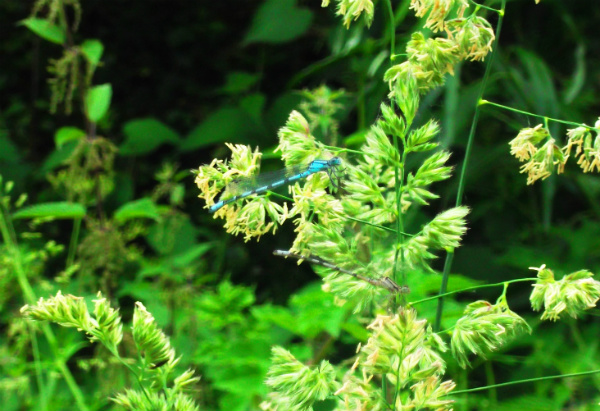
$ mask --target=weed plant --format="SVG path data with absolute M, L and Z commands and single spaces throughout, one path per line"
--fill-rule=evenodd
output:
M 112 85 L 93 85 L 105 46 L 98 40 L 74 41 L 84 8 L 77 0 L 37 0 L 30 16 L 20 23 L 41 38 L 62 47 L 64 55 L 50 62 L 50 110 L 71 113 L 77 106 L 84 127 L 66 126 L 55 132 L 56 153 L 47 178 L 62 200 L 25 206 L 27 195 L 12 196 L 14 184 L 0 179 L 0 230 L 4 243 L 0 253 L 3 287 L 2 303 L 18 298 L 26 304 L 8 325 L 10 341 L 2 345 L 3 352 L 18 350 L 1 385 L 11 409 L 64 409 L 197 410 L 204 409 L 243 410 L 424 410 L 485 409 L 470 393 L 596 373 L 594 369 L 494 383 L 489 360 L 540 332 L 540 321 L 573 321 L 595 306 L 600 296 L 600 283 L 582 266 L 558 280 L 542 260 L 533 270 L 537 276 L 482 285 L 452 273 L 455 251 L 462 245 L 474 208 L 462 204 L 482 108 L 487 107 L 540 119 L 541 124 L 522 128 L 510 143 L 510 153 L 517 158 L 529 185 L 565 172 L 567 162 L 572 156 L 584 173 L 600 171 L 600 123 L 592 126 L 532 113 L 485 99 L 506 11 L 506 0 L 479 4 L 465 0 L 415 0 L 402 2 L 359 0 L 322 1 L 322 7 L 334 7 L 346 30 L 372 25 L 377 12 L 385 17 L 387 31 L 381 43 L 390 63 L 381 80 L 388 88 L 376 121 L 364 132 L 343 139 L 338 117 L 348 93 L 323 86 L 301 92 L 305 101 L 288 115 L 275 151 L 287 170 L 299 170 L 316 160 L 342 159 L 337 172 L 316 172 L 292 183 L 284 194 L 275 191 L 247 196 L 227 204 L 213 213 L 226 232 L 252 242 L 276 233 L 290 219 L 295 237 L 287 246 L 292 254 L 325 264 L 313 268 L 323 278 L 321 287 L 309 288 L 291 298 L 288 307 L 257 303 L 253 290 L 225 280 L 216 283 L 210 274 L 196 275 L 205 268 L 201 259 L 215 244 L 183 244 L 179 237 L 190 221 L 178 208 L 184 203 L 184 174 L 169 162 L 155 173 L 156 184 L 150 196 L 106 207 L 118 186 L 115 163 L 120 151 L 110 139 L 98 134 L 111 105 Z M 451 153 L 440 144 L 443 126 L 423 112 L 424 100 L 465 64 L 485 64 L 459 175 L 454 205 L 436 213 L 429 210 L 453 174 Z M 242 180 L 257 178 L 266 155 L 253 144 L 226 143 L 231 155 L 227 160 L 216 159 L 194 170 L 195 182 L 208 210 Z M 42 270 L 63 255 L 64 246 L 42 238 L 42 224 L 61 219 L 73 221 L 64 270 L 48 281 Z M 531 283 L 530 304 L 542 316 L 533 325 L 510 307 L 508 295 L 516 283 Z M 423 24 L 411 33 L 402 54 L 396 54 L 397 24 L 410 8 Z M 493 302 L 472 298 L 458 317 L 456 295 L 489 287 L 501 291 Z M 467 369 L 487 363 L 488 384 L 468 389 Z M 78 368 L 90 374 L 89 383 L 77 381 L 69 361 L 85 347 L 91 351 L 79 361 Z M 354 355 L 327 360 L 334 344 L 357 345 Z M 571 391 L 551 398 L 554 408 L 572 406 Z M 145 237 L 156 253 L 155 259 L 147 259 L 136 241 Z M 386 277 L 410 293 L 395 293 L 375 281 Z M 141 300 L 124 307 L 123 317 L 113 301 L 124 295 Z M 142 124 L 163 131 L 154 141 L 174 141 L 178 138 L 151 122 Z M 559 138 L 551 125 L 569 124 L 565 139 Z M 572 409 L 589 409 L 598 402 L 597 394 Z M 491 395 L 487 408 L 504 409 L 501 400 Z M 145 150 L 132 142 L 121 147 L 121 152 Z M 265 36 L 259 26 L 252 26 L 250 40 Z M 168 300 L 169 313 L 161 313 L 156 300 Z M 30 231 L 14 227 L 23 220 L 30 221 Z M 445 261 L 440 271 L 433 261 L 441 255 Z M 450 280 L 466 286 L 448 291 Z M 63 328 L 75 328 L 81 335 L 65 334 Z M 135 272 L 125 287 L 117 284 Z M 535 397 L 523 394 L 521 405 Z M 122 326 L 131 317 L 131 332 Z M 506 408 L 524 409 L 507 401 Z

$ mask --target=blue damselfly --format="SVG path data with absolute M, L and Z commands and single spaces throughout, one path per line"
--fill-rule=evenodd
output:
M 334 187 L 338 188 L 341 177 L 339 169 L 342 160 L 338 157 L 334 157 L 329 160 L 315 160 L 304 166 L 296 166 L 272 172 L 246 178 L 242 178 L 234 180 L 226 186 L 218 202 L 213 205 L 209 208 L 209 212 L 215 212 L 224 206 L 238 200 L 254 194 L 261 194 L 280 186 L 289 184 L 319 172 L 326 172 L 330 179 Z

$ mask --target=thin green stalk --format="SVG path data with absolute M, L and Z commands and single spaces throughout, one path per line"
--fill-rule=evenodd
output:
M 402 262 L 404 253 L 400 253 L 401 246 L 403 243 L 404 238 L 402 234 L 403 232 L 403 216 L 401 206 L 401 188 L 404 182 L 404 166 L 406 158 L 406 154 L 403 150 L 399 168 L 399 164 L 394 164 L 394 174 L 396 193 L 396 209 L 397 213 L 396 226 L 396 247 L 395 254 L 392 277 L 398 283 L 397 266 L 399 256 Z M 391 46 L 390 56 L 394 55 L 395 43 L 395 20 L 391 0 L 385 0 L 386 7 L 388 12 L 390 24 Z M 393 134 L 393 142 L 397 153 L 401 153 L 397 134 Z M 402 283 L 406 284 L 405 274 L 403 274 Z
M 351 220 L 370 226 L 384 230 L 392 233 L 396 233 L 398 232 L 394 229 L 377 224 L 369 222 L 369 221 L 349 216 L 345 216 L 350 220 Z M 413 234 L 402 232 L 401 234 L 405 236 L 414 236 Z
M 390 56 L 393 56 L 395 53 L 395 21 L 393 8 L 391 2 L 391 0 L 386 0 L 385 2 L 387 9 L 388 14 L 390 18 L 389 22 L 390 26 L 389 25 L 390 45 Z
M 133 374 L 146 398 L 150 401 L 150 397 L 146 389 L 146 388 L 143 384 L 143 374 L 138 374 L 134 367 L 127 363 L 120 355 L 116 347 L 111 347 L 105 343 L 104 345 L 117 359 L 120 363 L 124 366 Z M 137 357 L 140 358 L 140 362 L 142 357 Z
M 492 386 L 495 385 L 495 377 L 491 361 L 485 361 L 484 366 L 486 377 L 488 384 L 493 387 L 490 389 L 489 396 L 490 405 L 493 407 L 497 406 L 497 390 Z
M 398 267 L 398 257 L 400 257 L 400 261 L 403 268 L 404 253 L 400 252 L 404 242 L 404 233 L 403 215 L 401 205 L 402 188 L 404 183 L 406 158 L 406 151 L 403 150 L 402 153 L 400 165 L 394 164 L 394 172 L 396 195 L 396 209 L 397 213 L 396 226 L 396 240 L 395 255 L 393 267 L 392 277 L 397 283 L 398 277 L 397 269 Z M 385 0 L 389 17 L 390 41 L 390 56 L 395 55 L 395 24 L 394 13 L 391 0 Z M 394 132 L 393 137 L 394 146 L 397 153 L 400 153 L 399 138 Z M 396 404 L 397 399 L 400 392 L 400 387 L 397 382 L 394 392 L 394 396 L 392 405 Z M 406 284 L 406 272 L 402 269 L 402 284 Z M 397 371 L 397 381 L 400 381 L 399 375 L 400 371 L 400 362 Z
M 585 124 L 559 119 L 554 118 L 529 112 L 511 107 L 489 101 L 489 100 L 479 98 L 478 106 L 486 105 L 490 105 L 499 108 L 528 116 L 539 118 L 543 120 L 545 124 L 549 121 L 577 127 L 583 127 L 587 128 L 591 130 L 595 130 L 594 126 L 589 126 Z
M 333 151 L 337 153 L 346 152 L 355 154 L 364 155 L 364 152 L 362 151 L 345 148 L 336 147 L 332 146 L 324 145 L 323 147 L 331 151 Z
M 43 377 L 43 373 L 41 365 L 41 360 L 39 352 L 39 348 L 36 333 L 31 323 L 28 323 L 28 329 L 31 340 L 32 346 L 32 351 L 34 360 L 36 375 L 36 382 L 38 386 L 39 394 L 41 399 L 40 409 L 45 410 L 48 408 L 47 401 L 47 395 L 48 391 Z
M 471 3 L 477 7 L 480 8 L 484 9 L 497 13 L 501 13 L 501 10 L 495 9 L 476 2 L 472 0 L 470 0 L 470 4 Z
M 425 302 L 464 292 L 469 291 L 480 289 L 493 287 L 504 286 L 512 283 L 523 282 L 534 282 L 538 280 L 537 278 L 522 278 L 508 281 L 491 284 L 485 284 L 466 288 L 454 291 L 448 292 L 416 301 L 410 303 L 410 307 Z
M 357 115 L 357 130 L 362 130 L 365 128 L 366 120 L 366 108 L 365 87 L 366 89 L 365 82 L 365 76 L 361 73 L 359 75 L 358 82 L 357 103 L 356 107 Z
M 508 386 L 527 383 L 548 380 L 561 379 L 563 378 L 578 377 L 590 375 L 599 374 L 600 370 L 593 370 L 591 371 L 576 373 L 557 375 L 541 377 L 534 378 L 507 382 L 469 389 L 456 391 L 443 395 L 443 396 L 463 394 L 474 392 L 483 391 L 490 389 L 494 389 L 500 387 Z
M 74 219 L 73 226 L 73 230 L 71 236 L 68 252 L 68 255 L 66 265 L 66 269 L 72 266 L 74 262 L 77 244 L 78 242 L 81 224 L 82 218 Z
M 456 198 L 456 207 L 460 206 L 462 203 L 467 170 L 479 117 L 480 113 L 480 103 L 476 106 L 465 152 L 465 156 L 462 167 Z M 482 100 L 485 91 L 490 74 L 492 65 L 498 46 L 506 5 L 506 0 L 502 0 L 496 32 L 496 38 L 493 50 L 487 63 L 479 92 L 478 102 Z M 442 278 L 442 282 L 439 295 L 446 293 L 450 270 L 452 265 L 454 253 L 449 251 L 446 256 Z M 434 331 L 440 330 L 444 299 L 439 298 L 434 326 Z
M 28 280 L 22 264 L 22 258 L 18 247 L 11 237 L 7 216 L 4 209 L 0 207 L 0 231 L 7 249 L 11 254 L 16 277 L 21 289 L 27 303 L 33 305 L 37 299 L 35 294 Z M 85 401 L 83 394 L 69 370 L 61 359 L 59 353 L 58 342 L 48 323 L 41 323 L 41 328 L 49 344 L 54 357 L 54 363 L 62 375 L 78 405 L 79 409 L 86 411 L 89 409 Z

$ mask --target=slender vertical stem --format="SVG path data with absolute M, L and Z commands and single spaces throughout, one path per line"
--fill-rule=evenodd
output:
M 43 373 L 42 369 L 38 343 L 36 333 L 32 325 L 28 323 L 28 329 L 31 340 L 32 346 L 32 351 L 35 365 L 36 375 L 36 381 L 38 386 L 39 394 L 41 399 L 40 408 L 43 410 L 47 410 L 48 405 L 47 402 L 47 396 L 48 390 L 43 377 Z
M 486 376 L 486 380 L 487 384 L 491 386 L 495 385 L 495 378 L 494 371 L 492 366 L 492 362 L 487 361 L 484 363 L 484 367 Z M 491 388 L 488 395 L 491 407 L 497 406 L 497 391 L 495 388 Z
M 66 265 L 66 269 L 72 266 L 74 262 L 75 256 L 79 235 L 81 224 L 82 219 L 79 218 L 74 220 L 73 225 L 73 230 L 71 236 L 68 252 L 67 260 Z
M 502 0 L 496 31 L 496 38 L 493 51 L 490 54 L 479 92 L 478 100 L 471 127 L 465 152 L 465 156 L 462 167 L 456 198 L 456 207 L 461 206 L 463 198 L 466 174 L 471 153 L 476 130 L 480 113 L 480 108 L 491 70 L 493 61 L 497 50 L 506 6 L 506 0 Z M 440 294 L 444 294 L 447 289 L 448 279 L 453 259 L 453 252 L 447 252 L 440 290 Z M 439 298 L 434 326 L 434 332 L 440 329 L 444 298 Z
M 28 304 L 35 304 L 37 299 L 25 272 L 23 265 L 23 260 L 18 246 L 9 233 L 13 230 L 9 229 L 8 216 L 3 207 L 0 207 L 0 231 L 7 249 L 11 255 L 15 274 L 25 299 Z M 51 348 L 55 360 L 54 363 L 62 375 L 78 405 L 79 409 L 85 411 L 89 409 L 85 401 L 83 394 L 69 370 L 59 355 L 58 343 L 55 336 L 50 327 L 47 323 L 42 323 L 41 328 Z
M 385 0 L 386 5 L 389 17 L 390 17 L 390 28 L 389 26 L 390 34 L 390 57 L 393 57 L 395 53 L 395 21 L 393 9 L 392 5 L 391 0 Z

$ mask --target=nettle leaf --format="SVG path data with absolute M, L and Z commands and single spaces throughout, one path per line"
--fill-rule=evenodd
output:
M 242 109 L 234 107 L 223 107 L 213 113 L 200 124 L 190 132 L 180 146 L 181 151 L 189 151 L 204 147 L 211 144 L 228 142 L 239 143 L 251 142 L 251 136 L 256 133 L 256 126 L 251 116 Z
M 90 89 L 85 99 L 85 109 L 88 119 L 93 122 L 97 122 L 105 116 L 109 108 L 112 95 L 112 87 L 109 83 L 96 86 Z
M 0 129 L 0 158 L 3 162 L 12 163 L 17 163 L 20 159 L 20 155 L 17 146 L 10 140 L 8 131 Z
M 75 141 L 85 137 L 86 133 L 82 130 L 76 127 L 61 127 L 55 134 L 55 144 L 58 149 L 62 148 L 63 145 L 71 141 Z
M 36 218 L 74 219 L 81 219 L 86 215 L 86 211 L 85 207 L 78 203 L 62 202 L 54 202 L 50 203 L 42 203 L 23 208 L 16 212 L 12 215 L 13 219 Z
M 75 150 L 78 145 L 78 141 L 72 140 L 64 143 L 63 147 L 58 148 L 50 153 L 44 161 L 40 169 L 40 174 L 44 174 L 50 172 L 64 164 L 71 156 Z
M 167 143 L 177 144 L 180 140 L 179 134 L 174 130 L 158 120 L 151 118 L 145 118 L 128 121 L 124 126 L 123 131 L 127 139 L 120 147 L 118 152 L 122 155 L 140 155 L 149 153 L 153 151 L 161 145 Z
M 83 42 L 80 47 L 82 52 L 86 58 L 93 66 L 97 66 L 99 64 L 104 48 L 103 44 L 98 40 L 94 39 L 90 39 Z
M 235 71 L 237 72 L 228 73 L 226 79 L 226 84 L 221 88 L 224 93 L 235 95 L 236 94 L 240 94 L 247 91 L 257 83 L 260 79 L 260 75 L 244 72 L 239 72 Z
M 121 223 L 131 219 L 140 218 L 148 218 L 156 221 L 160 220 L 160 214 L 157 206 L 151 199 L 147 198 L 133 201 L 125 204 L 116 211 L 114 215 L 115 220 Z
M 313 15 L 311 11 L 306 8 L 302 8 L 296 7 L 296 0 L 267 0 L 258 10 L 254 16 L 252 24 L 244 40 L 245 44 L 260 42 L 271 43 L 284 43 L 296 39 L 307 31 L 311 24 Z
M 64 44 L 66 38 L 64 30 L 60 27 L 51 23 L 45 19 L 33 18 L 29 18 L 27 19 L 21 20 L 19 24 L 23 25 L 37 35 L 48 41 L 52 42 L 56 44 Z

